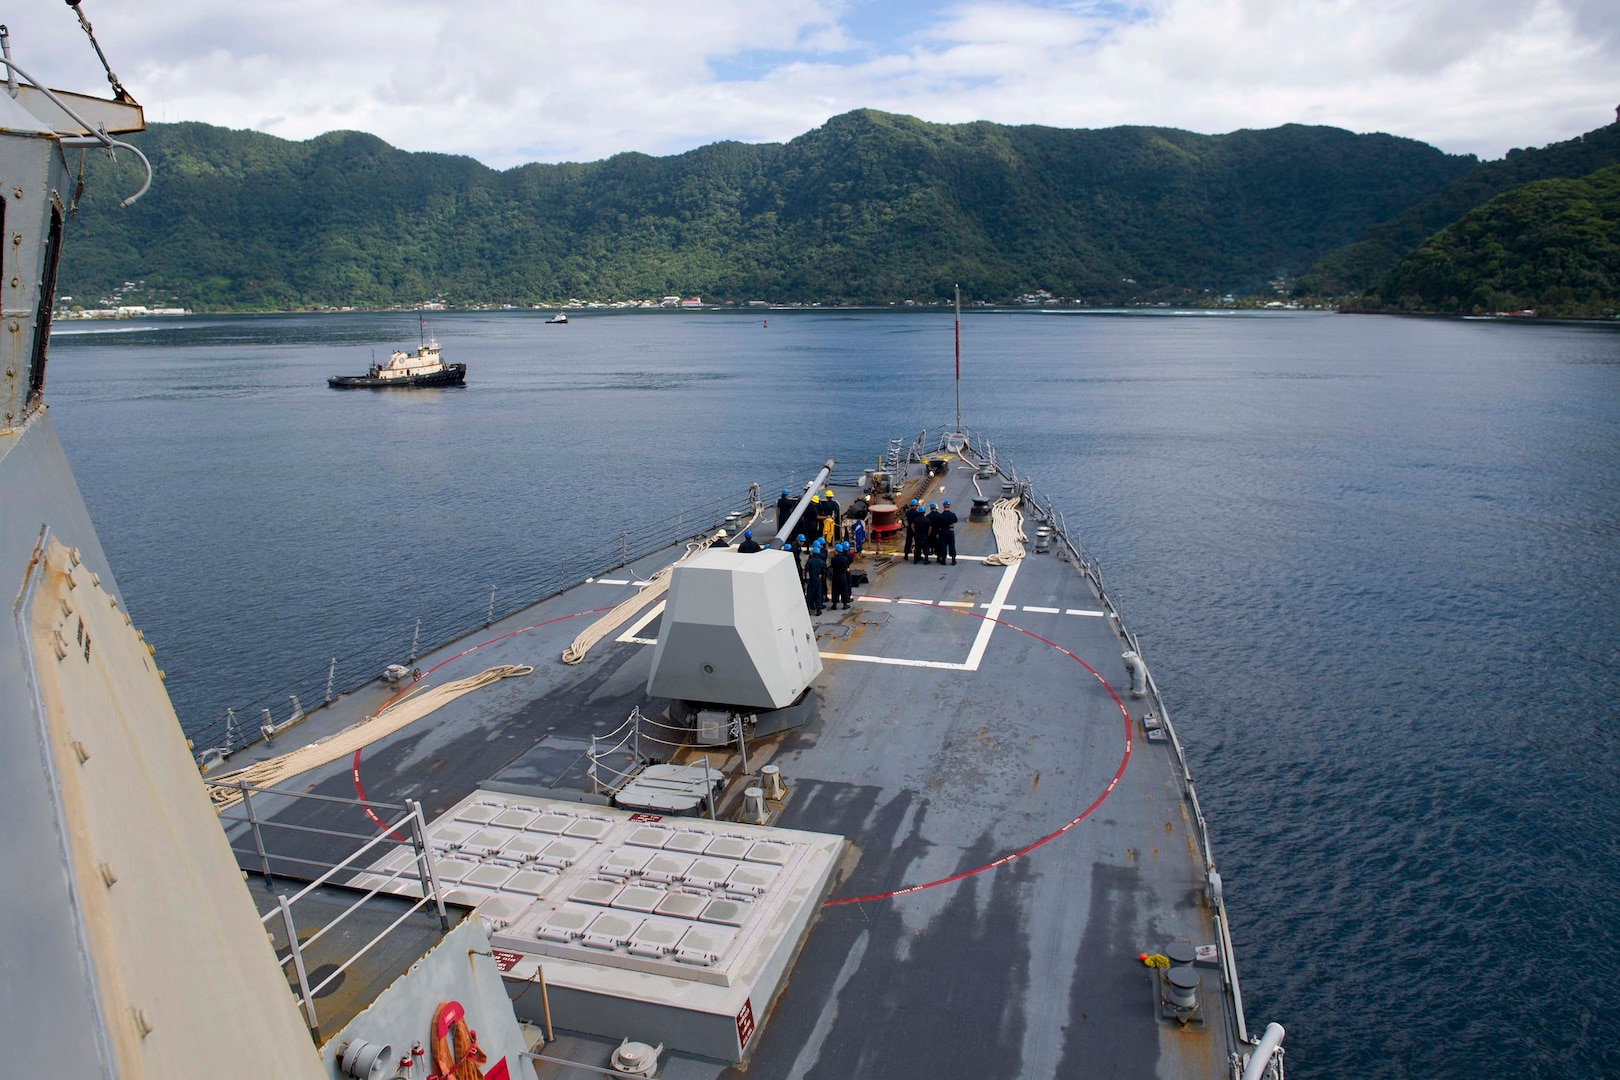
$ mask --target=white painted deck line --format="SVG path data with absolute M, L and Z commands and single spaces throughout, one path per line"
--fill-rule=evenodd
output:
M 1067 609 L 1065 613 L 1072 616 L 1104 617 L 1106 612 L 1098 610 L 1074 609 Z
M 617 586 L 622 586 L 632 584 L 629 580 L 600 578 L 595 580 L 594 584 Z
M 650 608 L 624 631 L 616 640 L 623 643 L 656 644 L 656 640 L 641 638 L 639 633 L 665 610 L 666 600 L 661 600 Z
M 842 660 L 881 664 L 894 666 L 957 670 L 976 670 L 976 668 L 960 662 L 929 661 L 904 658 L 893 658 L 851 653 L 821 652 L 820 656 L 825 660 Z
M 1020 562 L 1015 562 L 1004 567 L 1002 576 L 991 602 L 982 606 L 991 612 L 990 617 L 982 621 L 965 662 L 931 661 L 836 652 L 819 652 L 823 660 L 845 660 L 894 666 L 969 671 L 977 671 L 996 625 L 994 620 L 998 612 L 1017 610 L 1016 606 L 1010 606 L 1003 603 L 1010 590 Z M 665 601 L 660 601 L 652 607 L 617 638 L 617 642 L 644 645 L 657 645 L 656 639 L 639 637 L 640 632 L 664 611 Z M 874 603 L 896 603 L 917 606 L 932 606 L 956 608 L 972 608 L 972 602 L 956 601 L 933 601 L 904 598 L 888 598 L 862 595 L 854 599 Z M 1055 612 L 1059 609 L 1040 609 Z M 600 581 L 604 585 L 614 582 Z
M 1060 613 L 1060 609 L 1055 607 L 1033 606 L 1026 605 L 1022 608 L 1023 612 L 1049 614 L 1056 614 Z
M 1020 563 L 1016 562 L 1004 567 L 1002 576 L 991 602 L 983 606 L 990 610 L 990 616 L 982 621 L 966 660 L 959 663 L 873 656 L 862 654 L 831 652 L 819 653 L 824 660 L 846 660 L 895 666 L 968 671 L 977 671 L 996 625 L 995 619 L 998 612 L 1016 609 L 1007 607 L 1003 602 L 1010 591 Z M 899 599 L 894 602 L 916 606 L 973 606 L 966 602 L 939 602 L 910 599 Z
M 988 607 L 987 617 L 983 620 L 967 659 L 966 664 L 968 670 L 977 670 L 996 625 L 996 619 L 1002 611 L 1006 610 L 1005 603 L 1019 568 L 1022 564 L 1022 560 L 1016 560 L 1004 567 L 1004 572 Z

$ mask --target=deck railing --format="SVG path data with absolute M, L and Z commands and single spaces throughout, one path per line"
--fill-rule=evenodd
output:
M 239 860 L 257 861 L 267 888 L 276 888 L 270 863 L 279 862 L 326 869 L 291 895 L 278 893 L 276 906 L 261 918 L 267 928 L 278 920 L 288 942 L 288 952 L 277 959 L 298 987 L 297 1001 L 311 1030 L 319 1032 L 318 996 L 356 962 L 417 913 L 432 904 L 442 931 L 451 928 L 442 892 L 426 837 L 426 822 L 420 803 L 410 799 L 401 805 L 258 787 L 243 783 L 217 783 L 241 793 L 240 814 L 222 813 L 221 822 L 247 825 L 254 845 L 251 850 L 231 845 Z M 358 947 L 313 986 L 305 957 L 310 947 L 406 875 L 412 875 L 421 895 L 384 929 Z M 398 814 L 390 820 L 379 819 L 379 832 L 359 834 L 262 818 L 254 808 L 253 795 L 263 798 L 312 800 L 356 806 L 375 816 L 377 809 Z M 301 938 L 293 907 L 325 884 L 344 885 L 361 873 L 369 873 L 376 883 L 360 894 L 341 912 Z M 336 863 L 273 852 L 264 835 L 267 829 L 362 841 L 358 847 Z M 405 865 L 391 872 L 372 871 L 368 868 L 387 852 L 409 846 L 414 855 Z
M 320 665 L 294 677 L 284 688 L 235 705 L 188 733 L 199 754 L 213 748 L 226 755 L 263 740 L 269 727 L 271 736 L 304 718 L 307 712 L 378 679 L 390 664 L 414 665 L 421 656 L 595 577 L 619 569 L 662 549 L 707 534 L 722 526 L 730 514 L 751 515 L 760 486 L 716 498 L 714 505 L 690 509 L 631 530 L 600 538 L 582 553 L 577 550 L 560 560 L 554 573 L 544 573 L 525 580 L 483 586 L 458 605 L 433 612 L 361 644 L 350 644 Z
M 1195 832 L 1204 864 L 1206 884 L 1219 935 L 1222 976 L 1232 997 L 1236 1033 L 1240 1043 L 1250 1044 L 1228 920 L 1208 828 L 1184 749 L 1172 723 L 1171 715 L 1149 665 L 1145 665 L 1149 701 L 1161 719 L 1177 762 L 1181 785 L 1191 807 Z M 1022 495 L 1026 506 L 1051 529 L 1056 542 L 1066 550 L 1068 558 L 1091 580 L 1105 614 L 1132 652 L 1142 655 L 1142 648 L 1107 591 L 1099 562 L 1085 551 L 1049 496 L 1043 495 L 1030 478 L 1020 474 L 1014 465 L 997 451 L 994 444 L 977 432 L 964 431 L 968 448 L 985 463 L 990 465 Z M 941 429 L 934 452 L 944 452 L 955 432 L 947 427 Z M 926 432 L 918 441 L 919 446 L 927 443 Z

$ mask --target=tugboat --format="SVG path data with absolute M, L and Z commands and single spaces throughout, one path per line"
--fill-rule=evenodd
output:
M 333 376 L 328 379 L 329 387 L 339 389 L 372 388 L 409 388 L 465 385 L 466 365 L 462 363 L 446 364 L 442 362 L 438 342 L 425 336 L 425 321 L 422 341 L 414 354 L 395 349 L 385 364 L 373 363 L 365 376 Z
M 569 321 L 565 312 L 558 312 L 550 318 L 546 320 L 546 325 L 566 325 Z

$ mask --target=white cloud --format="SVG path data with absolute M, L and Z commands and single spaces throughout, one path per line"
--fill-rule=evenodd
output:
M 1149 0 L 1141 5 L 973 0 L 919 14 L 904 44 L 859 42 L 846 26 L 847 0 L 716 0 L 680 7 L 646 1 L 458 4 L 414 0 L 290 1 L 235 7 L 193 0 L 86 0 L 117 73 L 157 119 L 190 119 L 302 138 L 339 127 L 367 130 L 405 149 L 468 153 L 498 167 L 530 160 L 591 160 L 625 149 L 666 154 L 722 138 L 787 139 L 846 109 L 869 106 L 947 122 L 974 119 L 1091 127 L 1133 122 L 1220 131 L 1298 121 L 1409 135 L 1450 149 L 1497 157 L 1510 146 L 1551 142 L 1606 123 L 1620 94 L 1620 6 L 1596 0 Z M 101 75 L 69 12 L 54 4 L 10 18 L 19 62 L 56 85 L 91 90 Z M 716 74 L 737 58 L 768 58 L 758 77 L 730 82 Z

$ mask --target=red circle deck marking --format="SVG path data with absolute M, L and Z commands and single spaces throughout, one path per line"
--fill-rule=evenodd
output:
M 611 611 L 611 606 L 577 612 L 511 631 L 474 645 L 436 664 L 423 674 L 424 678 L 448 664 L 484 647 L 523 633 L 582 615 Z M 358 798 L 362 804 L 362 809 L 378 828 L 386 828 L 386 823 L 381 820 L 366 803 L 366 796 L 360 775 L 361 748 L 357 748 L 353 757 L 351 770 L 353 783 Z M 391 696 L 377 712 L 380 713 L 402 697 L 407 692 L 404 688 Z M 390 833 L 395 840 L 404 841 L 403 837 Z
M 996 623 L 1041 641 L 1077 662 L 1095 677 L 1120 709 L 1124 723 L 1125 739 L 1124 753 L 1112 778 L 1096 799 L 1076 816 L 1057 829 L 1020 848 L 981 866 L 938 879 L 890 891 L 855 897 L 831 899 L 824 902 L 824 906 L 834 906 L 890 899 L 956 882 L 1008 864 L 1032 852 L 1067 832 L 1089 816 L 1108 798 L 1123 776 L 1132 753 L 1132 728 L 1128 711 L 1111 686 L 1096 670 L 1069 650 L 1042 636 L 1017 625 L 976 612 L 944 607 L 931 603 L 926 605 Z
M 1114 790 L 1125 772 L 1132 753 L 1132 729 L 1128 711 L 1111 686 L 1097 671 L 1071 651 L 1043 636 L 1015 624 L 977 612 L 945 607 L 931 602 L 922 602 L 914 606 L 927 606 L 996 623 L 1035 639 L 1064 654 L 1090 672 L 1104 688 L 1121 711 L 1125 732 L 1124 752 L 1113 777 L 1094 801 L 1073 818 L 1055 830 L 1018 849 L 980 866 L 938 879 L 890 891 L 855 897 L 830 899 L 824 902 L 825 907 L 890 899 L 956 882 L 1008 864 L 1032 852 L 1064 834 L 1095 812 Z M 446 665 L 484 647 L 528 631 L 583 615 L 612 610 L 605 607 L 577 612 L 509 632 L 470 647 L 436 664 L 424 674 L 431 674 Z M 366 798 L 359 771 L 361 749 L 356 749 L 352 765 L 352 778 L 357 795 L 367 816 L 381 829 L 387 826 L 365 802 Z M 403 689 L 391 697 L 383 709 L 404 694 Z M 395 834 L 391 834 L 397 840 L 405 840 Z

